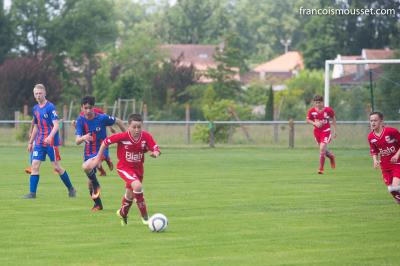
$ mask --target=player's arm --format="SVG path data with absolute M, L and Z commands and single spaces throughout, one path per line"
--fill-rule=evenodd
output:
M 333 132 L 332 134 L 335 139 L 337 135 L 337 127 L 336 118 L 334 115 L 332 118 L 332 124 Z
M 391 163 L 397 163 L 399 159 L 400 155 L 400 148 L 391 158 L 391 160 L 390 158 Z M 400 132 L 396 129 L 394 133 L 394 136 L 393 136 L 399 143 L 400 141 Z
M 373 166 L 374 168 L 378 168 L 379 166 L 379 162 L 378 155 L 377 154 L 373 154 L 372 156 L 373 160 Z
M 84 142 L 87 142 L 85 143 L 92 141 L 93 139 L 93 138 L 90 133 L 88 133 L 84 135 L 83 136 L 79 135 L 76 136 L 76 144 L 79 145 Z
M 119 128 L 120 128 L 121 132 L 125 132 L 127 130 L 125 126 L 123 121 L 120 119 L 118 118 L 117 117 L 115 122 Z
M 28 151 L 31 152 L 32 152 L 33 147 L 33 143 L 36 137 L 38 130 L 37 125 L 35 124 L 33 124 L 32 131 L 30 135 L 29 141 L 28 144 Z
M 151 152 L 150 155 L 151 157 L 156 158 L 161 154 L 159 147 L 150 134 L 149 133 L 147 140 L 148 145 Z

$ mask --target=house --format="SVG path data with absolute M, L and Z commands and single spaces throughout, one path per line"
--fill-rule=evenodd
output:
M 261 64 L 255 67 L 248 73 L 243 77 L 242 82 L 247 83 L 260 80 L 266 81 L 273 84 L 275 90 L 283 89 L 284 88 L 283 84 L 285 80 L 289 79 L 295 75 L 304 68 L 303 58 L 300 52 L 296 51 L 290 51 L 286 53 L 275 58 L 271 60 Z
M 354 85 L 358 85 L 369 81 L 370 77 L 370 71 L 372 74 L 372 79 L 376 80 L 383 74 L 383 69 L 381 64 L 354 64 L 342 65 L 338 64 L 333 66 L 332 78 L 331 82 L 346 88 Z M 358 60 L 381 59 L 388 59 L 394 57 L 394 51 L 390 49 L 386 48 L 384 49 L 362 49 L 361 54 L 362 55 L 343 56 L 339 54 L 334 60 Z
M 171 45 L 161 45 L 161 51 L 165 53 L 167 57 L 175 60 L 179 58 L 182 65 L 188 66 L 193 65 L 198 75 L 198 83 L 208 83 L 212 81 L 211 79 L 206 76 L 206 73 L 209 68 L 217 68 L 217 63 L 214 58 L 215 53 L 220 49 L 224 49 L 222 45 L 206 45 L 184 44 L 173 44 Z

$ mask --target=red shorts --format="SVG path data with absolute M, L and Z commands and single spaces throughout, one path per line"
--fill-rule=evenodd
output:
M 135 181 L 140 181 L 142 184 L 143 178 L 143 170 L 129 169 L 125 168 L 121 169 L 117 168 L 117 171 L 120 177 L 124 180 L 126 184 L 125 187 L 128 189 L 132 189 L 131 184 Z
M 400 164 L 391 164 L 391 166 L 383 169 L 381 169 L 383 178 L 386 185 L 391 185 L 394 177 L 400 178 Z
M 315 139 L 318 144 L 322 143 L 329 144 L 331 141 L 331 131 L 324 132 L 318 131 L 314 131 L 314 135 Z

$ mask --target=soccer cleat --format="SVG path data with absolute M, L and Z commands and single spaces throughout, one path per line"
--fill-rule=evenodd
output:
M 323 169 L 319 169 L 318 172 L 318 174 L 323 174 L 324 172 L 324 170 Z
M 330 159 L 331 168 L 334 169 L 335 169 L 336 166 L 335 161 L 335 157 L 332 153 L 332 156 L 328 159 Z
M 111 172 L 113 170 L 114 166 L 111 160 L 106 160 L 106 162 Z
M 31 174 L 32 172 L 32 168 L 30 167 L 26 167 L 28 168 L 24 168 L 26 169 L 24 170 L 26 174 Z
M 148 222 L 148 218 L 149 217 L 145 218 L 142 217 L 141 219 L 143 224 L 146 225 L 148 225 L 149 221 Z
M 126 226 L 128 223 L 128 218 L 126 215 L 125 217 L 120 214 L 120 209 L 118 209 L 116 213 L 116 215 L 120 218 L 121 222 L 121 226 Z
M 94 188 L 94 190 L 92 194 L 91 193 L 91 198 L 94 200 L 98 198 L 100 195 L 101 189 L 99 185 L 98 187 Z
M 35 199 L 36 197 L 36 193 L 32 192 L 29 193 L 23 196 L 23 199 Z
M 100 174 L 100 176 L 106 176 L 107 175 L 103 167 L 101 166 L 98 168 L 97 169 L 99 170 Z
M 76 197 L 76 192 L 75 187 L 74 189 L 73 187 L 69 189 L 68 191 L 68 195 L 71 199 L 72 198 Z
M 93 212 L 95 212 L 103 210 L 103 206 L 101 205 L 99 205 L 95 204 L 91 210 Z

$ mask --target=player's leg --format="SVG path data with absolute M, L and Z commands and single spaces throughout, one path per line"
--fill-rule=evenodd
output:
M 320 142 L 319 146 L 320 150 L 320 164 L 318 172 L 319 174 L 323 174 L 324 171 L 325 157 L 327 145 L 325 142 Z
M 47 147 L 47 153 L 48 155 L 54 170 L 56 172 L 59 174 L 60 178 L 68 190 L 68 193 L 69 197 L 75 197 L 76 195 L 76 191 L 71 182 L 68 174 L 66 170 L 62 168 L 61 164 L 59 162 L 61 159 L 57 145 L 53 147 Z
M 335 156 L 332 152 L 327 149 L 326 152 L 326 157 L 328 157 L 330 161 L 331 167 L 333 169 L 335 169 L 336 165 L 335 160 Z
M 395 200 L 396 204 L 400 204 L 400 166 L 394 165 L 393 169 L 390 172 L 393 177 L 389 186 L 388 185 L 388 190 L 389 192 Z M 388 177 L 385 180 L 385 184 L 387 181 Z M 388 181 L 389 182 L 390 182 L 390 178 Z
M 134 197 L 132 189 L 130 187 L 130 183 L 127 183 L 126 186 L 126 190 L 121 203 L 121 208 L 117 210 L 117 215 L 120 217 L 121 221 L 121 225 L 123 226 L 127 225 L 128 221 L 128 214 L 131 207 L 133 203 Z
M 140 212 L 143 224 L 147 224 L 148 222 L 148 216 L 147 209 L 144 197 L 142 184 L 139 180 L 135 180 L 137 181 L 132 182 L 131 186 L 136 204 Z
M 107 147 L 106 150 L 104 152 L 104 158 L 103 158 L 106 162 L 110 171 L 112 171 L 114 167 L 114 166 L 109 155 L 109 151 Z
M 90 183 L 88 183 L 89 185 L 89 192 L 91 193 L 91 197 L 94 201 L 96 199 L 100 196 L 101 188 L 101 187 L 97 178 L 96 173 L 96 168 L 90 169 L 91 168 L 87 167 L 87 163 L 93 160 L 95 158 L 89 158 L 91 159 L 84 158 L 87 159 L 83 165 L 83 169 L 88 178 Z
M 25 167 L 25 171 L 24 169 L 25 173 L 30 174 L 32 173 L 32 166 L 31 168 L 33 157 L 33 152 L 34 151 L 30 152 L 29 159 L 29 164 L 30 166 L 26 168 Z
M 36 198 L 36 194 L 39 181 L 40 178 L 39 171 L 41 163 L 41 160 L 34 159 L 33 158 L 31 167 L 32 171 L 30 177 L 30 192 L 23 197 L 26 199 L 32 199 Z
M 89 179 L 88 178 L 88 182 L 89 194 L 90 196 L 94 202 L 94 204 L 91 210 L 92 212 L 96 212 L 102 210 L 103 210 L 103 205 L 100 196 L 94 199 L 92 197 L 94 193 L 94 190 L 92 181 Z

